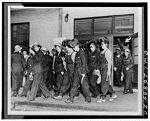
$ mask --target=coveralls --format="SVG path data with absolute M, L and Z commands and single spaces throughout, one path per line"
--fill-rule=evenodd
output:
M 100 57 L 99 59 L 99 54 L 97 50 L 93 51 L 95 52 L 89 54 L 88 59 L 88 64 L 90 75 L 89 73 L 90 81 L 90 86 L 93 96 L 98 96 L 99 94 L 98 90 L 97 83 L 98 76 L 93 74 L 94 70 L 98 70 L 99 68 L 99 64 L 100 60 L 99 62 Z
M 33 58 L 35 62 L 33 68 L 33 75 L 34 75 L 33 79 L 34 77 L 33 81 L 31 91 L 29 94 L 28 99 L 29 101 L 33 101 L 36 97 L 36 95 L 39 87 L 40 89 L 46 98 L 50 96 L 51 96 L 51 95 L 45 84 L 43 80 L 43 69 L 42 62 L 44 58 L 44 55 L 40 49 L 38 52 L 37 51 L 33 57 Z
M 19 90 L 22 85 L 23 77 L 23 71 L 25 70 L 26 64 L 25 60 L 23 56 L 23 55 L 18 52 L 16 52 L 12 54 L 11 57 L 11 71 L 12 83 L 12 87 L 13 95 L 16 96 L 17 96 Z
M 124 58 L 123 61 L 123 65 L 122 72 L 124 73 L 125 77 L 125 89 L 124 87 L 125 94 L 127 92 L 131 92 L 132 94 L 133 90 L 131 89 L 133 89 L 132 85 L 132 81 L 133 67 L 134 66 L 133 57 L 129 56 L 128 58 Z M 129 70 L 126 70 L 126 68 L 129 68 Z
M 78 91 L 78 89 L 80 86 L 80 84 L 82 88 L 83 94 L 84 98 L 85 96 L 86 101 L 91 102 L 90 94 L 89 89 L 89 84 L 87 74 L 89 72 L 87 64 L 87 59 L 86 59 L 84 51 L 80 49 L 76 54 L 75 61 L 75 67 L 74 78 L 73 85 L 70 91 L 70 95 L 69 100 L 72 102 Z M 82 74 L 85 74 L 85 78 L 84 76 L 83 81 L 82 78 Z M 81 79 L 82 80 L 82 85 L 81 83 Z
M 66 57 L 65 56 L 65 54 L 62 50 L 59 55 L 58 53 L 55 58 L 54 68 L 56 76 L 56 80 L 54 81 L 56 81 L 54 87 L 54 92 L 55 92 L 54 96 L 59 96 L 60 92 L 60 91 L 64 77 L 64 73 L 63 75 L 61 72 L 65 73 L 65 71 L 62 58 Z
M 111 85 L 110 84 L 110 80 L 107 81 L 105 80 L 110 78 L 107 78 L 108 67 L 108 63 L 105 56 L 106 51 L 108 51 L 108 48 L 104 53 L 100 53 L 100 66 L 101 80 L 101 92 L 102 90 L 101 98 L 104 99 L 108 93 L 110 96 L 111 97 L 113 93 L 115 93 L 113 90 Z

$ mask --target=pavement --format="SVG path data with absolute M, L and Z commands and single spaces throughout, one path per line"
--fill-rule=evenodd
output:
M 85 100 L 83 96 L 80 94 L 79 98 L 75 99 L 73 104 L 70 104 L 63 102 L 68 99 L 68 96 L 64 96 L 62 100 L 61 101 L 53 99 L 53 98 L 44 99 L 43 97 L 39 97 L 34 100 L 36 101 L 27 101 L 27 98 L 25 97 L 11 97 L 11 110 L 14 111 L 21 111 L 28 110 L 37 111 L 35 110 L 41 111 L 39 110 L 44 111 L 80 111 L 84 110 L 85 111 L 118 111 L 116 112 L 125 111 L 123 112 L 129 111 L 133 112 L 138 111 L 138 90 L 135 89 L 133 94 L 129 94 L 125 95 L 123 93 L 123 88 L 120 88 L 114 87 L 115 92 L 116 90 L 117 99 L 111 102 L 109 100 L 110 97 L 108 95 L 106 98 L 106 102 L 104 103 L 99 103 L 95 102 L 100 99 L 98 98 L 100 97 L 94 98 L 93 97 L 91 103 L 85 104 L 84 101 Z M 52 91 L 51 93 L 53 93 Z

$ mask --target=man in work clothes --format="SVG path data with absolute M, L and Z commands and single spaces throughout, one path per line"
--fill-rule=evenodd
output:
M 12 97 L 16 97 L 18 94 L 18 92 L 21 86 L 22 86 L 23 76 L 23 72 L 26 65 L 26 63 L 22 54 L 21 53 L 22 47 L 21 47 L 18 45 L 17 45 L 13 48 L 15 49 L 13 54 L 11 56 L 11 70 L 12 84 L 12 88 L 13 94 L 12 92 Z
M 72 87 L 70 92 L 70 96 L 68 100 L 64 102 L 69 103 L 73 103 L 73 100 L 75 96 L 77 91 L 78 91 L 78 89 L 80 86 L 81 84 L 82 89 L 85 99 L 85 103 L 90 103 L 91 101 L 89 89 L 89 86 L 87 74 L 89 70 L 88 69 L 87 62 L 84 51 L 79 48 L 79 43 L 77 39 L 73 39 L 71 45 L 77 53 L 76 52 L 75 62 L 75 66 L 74 79 Z

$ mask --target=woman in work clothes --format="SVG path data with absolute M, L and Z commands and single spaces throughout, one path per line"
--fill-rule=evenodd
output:
M 27 99 L 30 101 L 34 101 L 36 97 L 38 89 L 40 88 L 40 90 L 41 90 L 43 94 L 46 99 L 50 97 L 51 97 L 51 95 L 45 84 L 43 80 L 43 68 L 42 64 L 44 57 L 44 55 L 40 49 L 42 47 L 38 44 L 40 43 L 35 42 L 33 46 L 33 47 L 36 52 L 32 51 L 34 62 L 35 60 L 33 67 L 33 81 L 31 91 L 29 94 Z
M 70 95 L 68 100 L 64 102 L 69 103 L 73 103 L 74 98 L 76 95 L 78 91 L 78 89 L 80 86 L 81 85 L 84 97 L 85 97 L 85 103 L 90 103 L 91 101 L 89 89 L 89 84 L 87 74 L 89 72 L 87 64 L 87 59 L 86 59 L 84 51 L 80 49 L 78 40 L 77 39 L 73 39 L 71 43 L 71 45 L 74 49 L 76 52 L 75 62 L 75 66 L 74 79 L 72 87 L 70 91 Z
M 129 49 L 125 49 L 125 58 L 123 59 L 123 63 L 122 74 L 121 72 L 122 76 L 122 81 L 124 76 L 125 78 L 125 85 L 124 92 L 122 93 L 127 94 L 129 94 L 127 93 L 132 94 L 133 93 L 132 80 L 133 68 L 134 64 L 133 61 L 133 57 L 132 57 Z
M 106 37 L 102 37 L 101 39 L 100 37 L 100 43 L 103 50 L 101 51 L 100 56 L 100 65 L 101 81 L 101 89 L 102 93 L 100 97 L 100 100 L 96 101 L 99 103 L 107 101 L 105 99 L 105 98 L 107 95 L 108 94 L 109 94 L 111 98 L 110 97 L 109 101 L 113 101 L 113 98 L 114 100 L 117 96 L 113 93 L 115 93 L 112 88 L 110 84 L 111 80 L 111 75 L 112 59 L 112 53 L 108 48 L 109 41 Z

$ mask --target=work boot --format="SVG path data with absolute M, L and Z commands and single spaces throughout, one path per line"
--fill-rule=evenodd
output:
M 62 100 L 62 96 L 58 95 L 60 96 L 54 96 L 53 98 L 57 100 L 61 100 L 60 101 Z
M 19 97 L 27 97 L 27 94 L 22 93 L 17 96 Z

